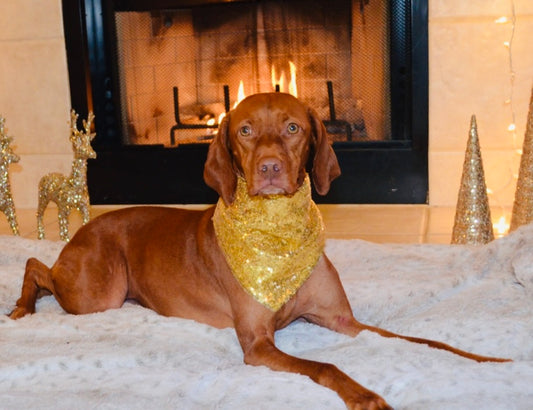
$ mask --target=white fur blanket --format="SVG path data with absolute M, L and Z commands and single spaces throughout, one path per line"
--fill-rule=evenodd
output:
M 360 383 L 382 395 L 397 409 L 533 409 L 533 226 L 527 226 L 508 236 L 481 247 L 441 245 L 380 245 L 362 241 L 328 240 L 327 252 L 339 271 L 357 319 L 400 333 L 435 339 L 481 354 L 512 358 L 515 362 L 500 364 L 481 364 L 435 349 L 366 332 L 353 339 L 307 323 L 297 322 L 276 334 L 277 344 L 282 350 L 297 356 L 333 363 Z M 7 409 L 286 409 L 341 409 L 345 406 L 335 393 L 312 382 L 307 377 L 243 365 L 241 348 L 232 329 L 219 330 L 188 320 L 162 317 L 137 305 L 127 303 L 122 309 L 84 316 L 67 315 L 50 295 L 38 301 L 37 313 L 15 322 L 0 315 L 0 407 Z M 7 314 L 18 297 L 26 258 L 34 255 L 49 265 L 54 261 L 64 243 L 30 240 L 4 236 L 0 238 L 0 313 Z

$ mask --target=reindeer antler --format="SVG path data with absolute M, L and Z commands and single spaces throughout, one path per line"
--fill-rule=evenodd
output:
M 13 137 L 8 136 L 7 134 L 7 130 L 5 126 L 5 118 L 1 116 L 0 117 L 0 139 L 3 143 L 7 143 L 8 145 L 13 141 Z
M 87 135 L 91 141 L 93 140 L 96 134 L 97 133 L 91 133 L 91 128 L 92 122 L 95 117 L 92 111 L 91 110 L 88 114 L 87 122 L 86 120 L 83 120 L 83 124 L 85 131 L 85 135 Z
M 77 127 L 77 123 L 78 115 L 74 109 L 71 109 L 70 128 L 70 137 L 69 139 L 74 143 L 78 138 L 79 140 L 79 132 Z
M 89 138 L 89 142 L 93 140 L 96 134 L 97 133 L 91 133 L 91 129 L 92 123 L 95 117 L 92 111 L 89 112 L 87 120 L 82 120 L 84 132 L 80 131 L 77 126 L 77 120 L 79 115 L 78 115 L 73 108 L 71 111 L 71 138 L 70 136 L 71 141 L 76 143 L 81 140 L 81 136 L 86 136 Z

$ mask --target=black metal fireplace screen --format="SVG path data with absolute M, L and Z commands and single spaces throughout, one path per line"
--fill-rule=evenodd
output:
M 138 203 L 155 202 L 172 203 L 209 202 L 216 199 L 201 182 L 201 168 L 206 149 L 223 115 L 245 96 L 259 92 L 282 91 L 296 95 L 315 109 L 325 124 L 343 170 L 343 175 L 323 202 L 386 203 L 424 203 L 427 199 L 427 0 L 234 0 L 62 0 L 73 107 L 82 113 L 91 109 L 96 113 L 97 136 L 94 145 L 99 157 L 89 165 L 89 186 L 92 203 Z M 142 174 L 130 166 L 131 161 L 143 164 Z M 198 169 L 196 179 L 189 171 Z M 180 175 L 182 165 L 188 177 Z M 198 164 L 191 164 L 192 158 L 197 158 Z

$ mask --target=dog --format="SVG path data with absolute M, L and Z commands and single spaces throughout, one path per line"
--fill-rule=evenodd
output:
M 110 212 L 100 216 L 81 228 L 64 248 L 51 269 L 32 257 L 27 261 L 21 295 L 9 317 L 16 319 L 35 312 L 36 300 L 44 290 L 52 293 L 65 311 L 74 314 L 86 314 L 121 307 L 128 298 L 163 315 L 187 318 L 219 328 L 234 327 L 247 364 L 267 366 L 274 370 L 299 373 L 338 393 L 349 409 L 390 409 L 383 398 L 354 381 L 334 365 L 296 358 L 282 352 L 275 346 L 274 333 L 299 318 L 354 337 L 366 329 L 385 337 L 395 337 L 449 351 L 473 360 L 502 362 L 507 360 L 470 354 L 440 342 L 399 335 L 358 322 L 355 318 L 335 268 L 323 252 L 324 238 L 321 218 L 310 194 L 310 179 L 319 194 L 326 194 L 333 180 L 340 175 L 340 169 L 323 124 L 313 110 L 291 95 L 282 93 L 265 93 L 248 96 L 224 118 L 209 149 L 204 171 L 204 180 L 221 195 L 217 205 L 202 211 L 163 207 L 133 207 Z

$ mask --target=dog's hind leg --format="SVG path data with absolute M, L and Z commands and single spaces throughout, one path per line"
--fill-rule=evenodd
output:
M 442 342 L 421 338 L 401 335 L 376 327 L 362 324 L 358 322 L 354 326 L 358 331 L 363 330 L 368 330 L 377 333 L 383 337 L 403 339 L 415 343 L 424 344 L 432 348 L 434 348 L 448 351 L 463 357 L 479 362 L 508 362 L 512 361 L 511 359 L 478 355 L 478 354 L 471 353 L 454 347 Z
M 43 291 L 53 292 L 53 285 L 51 277 L 51 270 L 45 264 L 34 258 L 30 258 L 27 262 L 22 288 L 21 297 L 17 300 L 15 309 L 8 315 L 12 319 L 17 319 L 35 312 L 35 304 L 37 299 Z
M 343 288 L 336 270 L 325 255 L 317 265 L 320 274 L 311 276 L 308 281 L 301 289 L 305 293 L 303 297 L 313 302 L 302 316 L 309 321 L 338 332 L 355 337 L 362 331 L 367 330 L 388 338 L 397 338 L 420 344 L 424 344 L 430 347 L 448 351 L 463 357 L 480 362 L 506 362 L 511 360 L 503 358 L 483 356 L 464 351 L 451 346 L 442 342 L 421 338 L 401 335 L 373 326 L 360 323 L 355 318 Z

